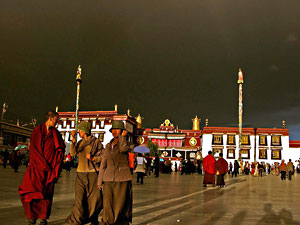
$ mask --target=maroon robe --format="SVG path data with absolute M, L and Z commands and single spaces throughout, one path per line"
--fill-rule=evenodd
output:
M 226 174 L 228 171 L 228 165 L 227 161 L 223 158 L 219 158 L 216 163 L 216 170 L 219 171 L 219 174 Z
M 32 133 L 30 144 L 30 156 L 29 165 L 25 173 L 22 183 L 18 189 L 25 213 L 28 219 L 48 219 L 50 215 L 54 190 L 54 184 L 58 179 L 64 155 L 65 147 L 64 141 L 56 128 L 50 128 L 48 135 L 45 123 L 35 127 Z
M 217 162 L 216 163 L 216 170 L 220 173 L 217 176 L 217 185 L 224 186 L 225 184 L 224 175 L 225 177 L 225 175 L 228 171 L 228 165 L 227 161 L 223 158 L 219 158 Z
M 210 154 L 203 159 L 203 163 L 204 177 L 203 184 L 215 184 L 215 158 Z

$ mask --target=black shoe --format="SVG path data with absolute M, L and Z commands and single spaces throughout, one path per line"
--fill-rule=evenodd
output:
M 47 225 L 47 220 L 45 219 L 41 219 L 39 225 Z
M 35 225 L 36 223 L 36 219 L 29 219 L 27 224 L 30 225 Z

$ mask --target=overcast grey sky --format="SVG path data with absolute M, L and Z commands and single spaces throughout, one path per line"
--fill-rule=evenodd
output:
M 127 108 L 131 109 L 133 115 L 141 114 L 144 118 L 144 127 L 158 127 L 167 117 L 176 125 L 182 128 L 192 128 L 191 119 L 197 114 L 203 121 L 208 117 L 210 126 L 235 126 L 238 120 L 238 87 L 236 83 L 238 68 L 242 67 L 244 74 L 244 126 L 261 127 L 281 127 L 281 121 L 286 120 L 292 139 L 300 139 L 300 121 L 299 117 L 300 101 L 299 75 L 300 31 L 299 0 L 184 0 L 146 0 L 115 1 L 33 0 L 0 0 L 1 49 L 0 54 L 0 103 L 7 102 L 9 106 L 7 118 L 27 121 L 34 117 L 41 118 L 45 111 L 58 105 L 61 111 L 72 111 L 75 107 L 75 75 L 78 64 L 82 64 L 83 78 L 81 98 L 81 110 L 112 110 L 115 103 L 119 104 L 119 111 L 124 114 Z

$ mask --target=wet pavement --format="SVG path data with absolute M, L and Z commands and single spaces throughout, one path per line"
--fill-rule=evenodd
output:
M 133 195 L 134 199 L 133 212 L 133 224 L 137 225 L 148 224 L 155 225 L 153 224 L 167 225 L 172 224 L 181 225 L 196 224 L 211 225 L 232 224 L 236 225 L 265 224 L 300 224 L 300 208 L 298 207 L 300 198 L 300 175 L 295 175 L 292 181 L 281 181 L 279 176 L 274 176 L 270 175 L 261 177 L 255 177 L 242 175 L 236 178 L 226 177 L 226 187 L 221 189 L 217 187 L 202 187 L 203 176 L 197 174 L 191 175 L 182 175 L 174 173 L 170 175 L 163 174 L 158 178 L 153 177 L 145 178 L 143 185 L 137 185 L 133 181 Z M 20 172 L 16 173 L 9 167 L 5 169 L 0 167 L 0 225 L 25 225 L 27 221 L 24 215 L 23 210 L 18 194 L 17 189 L 21 182 L 25 171 L 25 167 L 21 167 Z M 49 220 L 49 225 L 59 225 L 63 224 L 70 211 L 73 204 L 74 196 L 74 189 L 75 169 L 70 172 L 63 171 L 60 179 L 55 188 L 54 199 L 51 216 Z

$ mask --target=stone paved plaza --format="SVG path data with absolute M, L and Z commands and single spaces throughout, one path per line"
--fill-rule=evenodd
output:
M 144 185 L 137 185 L 133 182 L 134 199 L 133 212 L 133 225 L 150 224 L 162 224 L 166 225 L 171 224 L 183 225 L 194 224 L 213 225 L 230 224 L 238 225 L 263 224 L 300 224 L 300 210 L 299 206 L 300 194 L 300 175 L 295 175 L 292 181 L 281 181 L 279 177 L 270 175 L 262 177 L 255 177 L 242 175 L 236 178 L 226 177 L 227 185 L 225 188 L 211 187 L 203 188 L 202 185 L 203 176 L 197 174 L 180 176 L 182 175 L 174 173 L 170 175 L 163 174 L 158 178 L 151 177 L 144 180 Z M 25 225 L 26 221 L 18 194 L 17 189 L 22 180 L 25 170 L 22 166 L 19 173 L 14 173 L 10 167 L 5 169 L 1 167 L 0 170 L 1 181 L 0 188 L 1 193 L 0 206 L 0 225 Z M 49 222 L 50 225 L 58 225 L 63 224 L 71 209 L 74 197 L 74 180 L 75 170 L 73 169 L 70 173 L 63 171 L 59 182 L 56 186 L 53 205 L 52 212 Z

